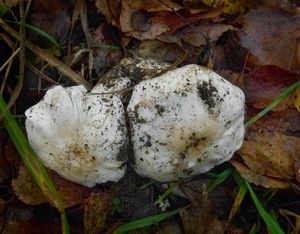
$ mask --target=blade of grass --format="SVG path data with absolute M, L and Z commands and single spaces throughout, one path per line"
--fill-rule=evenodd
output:
M 25 27 L 30 30 L 30 31 L 35 33 L 41 36 L 50 42 L 57 48 L 61 47 L 59 45 L 59 44 L 56 39 L 49 34 L 45 31 L 33 25 L 27 24 L 25 24 Z M 20 22 L 10 21 L 11 20 L 6 20 L 4 21 L 10 23 L 20 25 Z
M 279 104 L 280 102 L 286 98 L 295 90 L 299 87 L 300 87 L 300 80 L 294 83 L 294 84 L 290 86 L 283 92 L 272 101 L 266 108 L 261 111 L 256 115 L 249 120 L 245 125 L 245 128 L 247 128 L 254 124 L 255 122 L 266 114 Z
M 66 214 L 64 208 L 63 202 L 60 195 L 56 189 L 55 186 L 51 180 L 42 164 L 39 161 L 35 153 L 30 146 L 26 138 L 13 117 L 9 111 L 6 111 L 6 104 L 1 94 L 0 96 L 0 111 L 3 115 L 3 121 L 4 125 L 7 130 L 19 153 L 24 164 L 27 168 L 31 174 L 33 178 L 44 194 L 49 200 L 49 201 L 53 202 L 60 212 L 61 214 L 62 226 L 62 230 L 64 234 L 69 233 L 69 226 L 67 220 Z
M 257 233 L 257 229 L 256 225 L 257 227 L 256 223 L 254 223 L 249 232 L 249 234 L 256 234 Z
M 220 173 L 216 179 L 212 182 L 208 188 L 208 193 L 209 193 L 216 187 L 223 182 L 232 175 L 232 174 L 234 170 L 233 168 L 227 168 L 227 169 Z
M 148 187 L 153 184 L 154 184 L 154 181 L 151 181 L 137 188 L 140 190 L 142 190 Z
M 229 221 L 234 217 L 240 206 L 247 192 L 247 187 L 244 181 L 240 186 L 233 204 L 229 215 Z
M 123 233 L 134 230 L 149 226 L 155 224 L 156 224 L 162 221 L 179 213 L 180 209 L 177 209 L 172 211 L 156 215 L 147 217 L 142 219 L 137 220 L 123 225 L 114 230 L 113 234 L 118 234 Z
M 165 192 L 161 194 L 158 198 L 154 203 L 154 205 L 156 205 L 160 203 L 168 196 L 169 196 L 169 194 L 181 183 L 179 182 L 173 182 L 175 183 L 171 183 L 167 190 L 165 190 Z
M 283 234 L 286 232 L 283 232 L 283 231 L 279 225 L 268 213 L 264 208 L 257 197 L 250 184 L 250 183 L 245 180 L 245 183 L 252 199 L 258 211 L 258 212 L 265 223 L 267 227 L 272 233 L 273 234 Z

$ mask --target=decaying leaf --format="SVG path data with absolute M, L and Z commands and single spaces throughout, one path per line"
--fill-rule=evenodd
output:
M 188 27 L 181 32 L 182 38 L 184 42 L 194 46 L 199 46 L 206 45 L 208 39 L 211 43 L 217 41 L 222 34 L 227 31 L 232 30 L 230 31 L 234 31 L 237 29 L 233 27 L 233 26 L 225 24 L 219 23 L 205 23 L 203 24 L 195 25 L 192 27 Z
M 64 206 L 67 208 L 72 207 L 77 205 L 81 205 L 84 201 L 89 195 L 91 193 L 92 189 L 83 186 L 72 182 L 67 180 L 63 178 L 55 172 L 48 169 L 48 173 L 51 177 L 52 180 L 56 186 L 58 191 L 61 195 L 64 203 Z
M 210 7 L 216 8 L 217 7 L 223 7 L 223 9 L 224 13 L 228 13 L 233 14 L 241 12 L 244 10 L 243 6 L 243 1 L 241 0 L 237 0 L 233 1 L 229 0 L 203 0 L 202 2 L 209 6 Z
M 32 177 L 27 169 L 22 165 L 19 169 L 19 173 L 17 178 L 12 180 L 12 184 L 13 190 L 15 194 L 18 198 L 19 199 L 25 203 L 31 205 L 37 205 L 39 204 L 48 202 L 46 198 L 38 187 L 35 183 Z
M 269 65 L 265 65 L 257 68 L 250 73 L 246 75 L 245 80 L 245 90 L 246 100 L 247 104 L 252 106 L 258 109 L 263 109 L 268 105 L 282 92 L 289 86 L 291 85 L 299 79 L 299 75 L 295 73 L 289 71 L 276 66 Z M 294 97 L 291 95 L 283 101 L 276 107 L 271 111 L 283 110 L 293 105 Z
M 155 40 L 146 40 L 142 42 L 141 43 L 138 48 L 132 50 L 132 53 L 136 56 L 144 58 L 151 58 L 155 59 L 159 61 L 163 61 L 172 63 L 179 59 L 184 57 L 186 53 L 185 52 L 179 45 L 172 43 L 165 43 Z
M 294 108 L 287 108 L 287 109 L 280 111 L 272 111 L 270 112 L 262 118 L 261 118 L 257 121 L 253 127 L 254 128 L 262 128 L 269 131 L 281 131 L 285 132 L 286 131 L 295 132 L 300 130 L 300 116 L 298 111 Z M 256 109 L 251 107 L 248 107 L 247 112 L 247 119 L 249 119 L 253 116 L 259 112 L 260 111 Z
M 6 219 L 5 224 L 1 228 L 1 233 L 6 234 L 40 234 L 38 233 L 48 234 L 61 233 L 61 226 L 58 218 L 48 218 L 48 220 L 42 220 L 34 217 L 35 215 L 33 209 L 23 208 L 18 208 L 10 207 L 6 213 Z M 72 231 L 75 233 L 82 233 L 82 230 L 76 225 L 72 225 Z
M 137 10 L 133 8 L 131 8 L 127 1 L 122 1 L 122 8 L 120 16 L 120 26 L 122 31 L 128 35 L 131 36 L 135 37 L 142 40 L 147 39 L 153 39 L 157 36 L 169 30 L 168 26 L 162 23 L 157 23 L 155 24 L 151 23 L 151 20 L 149 16 L 146 12 L 140 12 Z
M 183 7 L 175 2 L 176 1 L 168 0 L 127 0 L 128 4 L 133 8 L 143 10 L 145 10 L 149 12 L 168 11 L 176 11 L 182 9 Z
M 37 205 L 43 203 L 48 202 L 46 198 L 43 195 L 30 174 L 23 164 L 21 164 L 19 169 L 19 173 L 17 178 L 12 181 L 12 185 L 14 192 L 19 199 L 25 203 L 29 205 Z M 50 176 L 56 186 L 62 197 L 66 208 L 74 206 L 83 203 L 84 199 L 86 199 L 91 191 L 90 189 L 77 184 L 71 182 L 64 179 L 54 172 L 49 170 L 48 171 Z
M 207 192 L 209 185 L 210 187 L 214 180 L 210 177 L 205 176 L 201 176 L 197 179 L 193 180 L 187 182 L 180 185 L 180 190 L 181 188 L 183 194 L 188 198 L 193 207 L 205 206 L 206 202 L 209 208 L 208 210 L 213 213 L 214 216 L 219 217 L 228 217 L 229 212 L 233 201 L 233 197 L 235 186 L 234 182 L 228 180 L 220 184 L 213 189 L 209 193 Z
M 268 182 L 264 180 L 264 177 L 255 176 L 255 174 L 261 175 L 267 177 L 271 177 L 275 179 L 282 180 L 291 185 L 295 179 L 299 179 L 299 162 L 300 138 L 295 136 L 289 136 L 281 132 L 275 132 L 277 131 L 269 132 L 262 129 L 258 130 L 249 130 L 242 147 L 238 152 L 245 164 L 250 170 L 247 171 L 245 167 L 236 167 L 241 173 L 247 175 L 247 179 L 255 183 L 264 186 L 272 187 L 272 182 Z M 251 171 L 255 172 L 251 174 Z M 253 176 L 250 178 L 250 174 Z
M 205 20 L 219 16 L 223 12 L 218 9 L 212 10 L 205 14 L 201 13 L 197 14 L 192 14 L 188 11 L 184 11 L 179 13 L 172 9 L 171 7 L 169 11 L 164 10 L 162 11 L 157 11 L 153 9 L 162 9 L 160 8 L 162 5 L 166 8 L 166 4 L 160 4 L 164 1 L 159 1 L 159 7 L 149 8 L 145 7 L 145 3 L 139 4 L 131 4 L 135 1 L 126 0 L 122 0 L 122 6 L 119 20 L 120 22 L 120 29 L 128 36 L 134 37 L 140 40 L 145 40 L 154 39 L 160 35 L 165 34 L 169 34 L 174 32 L 182 27 L 201 20 Z M 136 7 L 143 7 L 141 8 L 134 8 Z M 179 7 L 175 7 L 176 10 Z
M 115 65 L 123 56 L 122 50 L 117 48 L 113 39 L 110 33 L 110 30 L 107 24 L 102 24 L 91 33 L 92 41 L 92 46 L 96 47 L 97 48 L 92 48 L 93 50 L 93 67 L 99 78 L 103 75 L 101 72 Z
M 185 209 L 180 211 L 180 214 L 183 225 L 184 231 L 184 233 L 203 234 L 211 233 L 212 234 L 222 234 L 225 232 L 224 228 L 224 224 L 210 213 L 207 208 L 190 208 L 185 210 Z
M 103 192 L 91 193 L 87 200 L 85 201 L 84 210 L 84 221 L 85 233 L 94 234 L 99 233 L 103 233 L 103 232 L 107 227 L 107 221 L 108 215 L 112 208 L 113 202 L 113 200 L 115 196 L 115 190 L 113 190 L 109 192 Z
M 248 181 L 258 186 L 262 186 L 266 188 L 277 189 L 285 189 L 290 187 L 290 184 L 284 181 L 279 179 L 270 177 L 257 173 L 253 171 L 243 164 L 235 160 L 232 160 L 231 162 L 243 178 L 244 178 Z
M 36 0 L 38 1 L 33 1 L 33 8 L 32 6 L 33 11 L 31 15 L 31 20 L 30 24 L 31 24 L 45 31 L 62 42 L 66 37 L 71 25 L 71 18 L 68 12 L 68 5 L 61 1 L 60 0 L 50 1 Z M 40 41 L 41 41 L 41 38 L 36 38 L 37 35 L 33 34 L 32 33 L 31 37 Z
M 167 220 L 159 223 L 154 227 L 155 229 L 154 233 L 159 234 L 171 234 L 169 233 L 176 234 L 183 234 L 183 232 L 180 224 L 176 218 L 171 218 Z
M 95 3 L 95 5 L 98 10 L 102 14 L 106 17 L 108 23 L 110 23 L 114 25 L 118 25 L 119 21 L 118 22 L 118 17 L 120 13 L 121 4 L 121 0 L 108 1 L 106 0 L 96 0 Z
M 258 59 L 261 64 L 271 64 L 294 71 L 298 70 L 300 67 L 299 59 L 297 55 L 298 44 L 299 40 L 298 40 L 300 29 L 300 16 L 295 14 L 274 8 L 258 8 L 251 10 L 245 16 L 243 30 L 240 31 L 241 45 L 248 49 Z
M 215 214 L 213 211 L 214 207 L 212 202 L 205 197 L 200 204 L 186 209 L 181 209 L 180 214 L 183 226 L 184 233 L 199 234 L 215 234 L 234 233 L 241 234 L 242 232 L 241 230 L 230 225 L 225 221 L 221 221 Z

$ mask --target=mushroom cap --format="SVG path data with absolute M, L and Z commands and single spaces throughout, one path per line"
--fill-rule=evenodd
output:
M 117 96 L 111 95 L 91 95 L 86 93 L 86 89 L 81 85 L 67 88 L 60 86 L 56 86 L 48 90 L 43 99 L 37 104 L 26 111 L 26 128 L 30 144 L 37 154 L 40 159 L 46 166 L 60 174 L 63 177 L 71 181 L 90 187 L 98 183 L 103 183 L 109 181 L 117 181 L 125 174 L 125 168 L 123 165 L 126 160 L 123 156 L 123 150 L 126 150 L 127 138 L 127 130 L 125 122 L 125 117 L 123 105 Z
M 126 92 L 127 89 L 135 85 L 142 80 L 151 78 L 155 77 L 162 72 L 167 69 L 171 66 L 169 63 L 161 62 L 148 58 L 149 59 L 133 58 L 125 58 L 120 61 L 120 63 L 108 71 L 99 81 L 99 82 L 92 90 L 93 93 L 102 93 L 100 92 L 109 93 L 113 93 L 121 99 L 124 104 L 128 103 L 130 95 L 125 95 L 129 92 Z
M 244 135 L 244 114 L 245 98 L 243 92 L 237 87 L 233 85 L 211 70 L 197 65 L 187 65 L 152 79 L 140 82 L 134 89 L 127 110 L 131 123 L 131 137 L 134 150 L 134 168 L 139 175 L 151 178 L 161 182 L 166 182 L 188 177 L 209 171 L 213 167 L 230 159 L 235 151 L 241 147 Z

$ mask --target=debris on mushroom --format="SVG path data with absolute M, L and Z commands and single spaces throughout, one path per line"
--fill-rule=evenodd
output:
M 157 76 L 164 71 L 165 71 L 172 65 L 164 62 L 159 62 L 153 59 L 131 58 L 125 58 L 120 61 L 120 63 L 111 69 L 101 78 L 96 86 L 92 89 L 91 93 L 97 93 L 101 94 L 101 92 L 108 93 L 113 93 L 119 97 L 120 97 L 123 102 L 127 103 L 130 95 L 125 95 L 132 92 L 125 92 L 131 87 L 132 87 L 142 80 L 152 78 Z
M 151 178 L 161 182 L 166 182 L 188 177 L 209 171 L 213 167 L 230 159 L 233 155 L 242 145 L 244 134 L 244 112 L 245 100 L 243 92 L 237 87 L 233 85 L 211 70 L 197 65 L 187 65 L 152 79 L 141 81 L 134 89 L 127 110 L 130 119 L 131 129 L 131 137 L 134 153 L 134 168 L 139 175 Z
M 124 109 L 122 103 L 118 97 L 114 95 L 89 95 L 83 86 L 76 86 L 65 88 L 61 86 L 56 86 L 49 90 L 40 102 L 26 111 L 26 126 L 29 142 L 42 162 L 48 167 L 58 173 L 63 177 L 69 180 L 89 187 L 109 181 L 118 181 L 124 174 L 126 169 L 124 165 L 126 158 L 127 133 Z

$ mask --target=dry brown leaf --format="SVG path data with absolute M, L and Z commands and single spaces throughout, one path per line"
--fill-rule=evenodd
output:
M 90 188 L 85 187 L 81 185 L 74 183 L 63 178 L 55 172 L 48 169 L 47 171 L 56 187 L 59 193 L 60 193 L 64 203 L 64 206 L 67 208 L 78 205 L 81 205 L 84 201 L 90 194 L 93 190 Z
M 12 185 L 14 192 L 19 199 L 25 203 L 29 205 L 37 205 L 43 203 L 48 202 L 34 181 L 31 175 L 22 163 L 19 168 L 19 174 L 16 179 L 12 180 Z M 68 208 L 77 205 L 82 204 L 85 199 L 90 195 L 91 189 L 87 188 L 64 179 L 56 173 L 50 170 L 47 170 L 50 176 L 57 188 L 62 197 L 65 207 Z
M 269 132 L 262 129 L 251 129 L 248 133 L 245 139 L 244 143 L 242 147 L 238 152 L 242 159 L 245 164 L 250 170 L 259 175 L 271 177 L 283 180 L 288 183 L 296 179 L 297 173 L 299 170 L 299 165 L 295 162 L 299 162 L 300 142 L 300 138 L 293 136 L 289 136 L 281 132 Z
M 231 233 L 242 234 L 243 232 L 239 229 L 229 224 L 225 221 L 221 221 L 221 220 L 217 218 L 213 211 L 214 207 L 212 201 L 208 200 L 204 197 L 200 205 L 191 207 L 186 209 L 180 209 L 180 215 L 182 222 L 184 233 L 195 234 L 218 234 Z
M 229 81 L 236 86 L 237 86 L 243 90 L 244 88 L 244 78 L 243 74 L 235 72 L 231 70 L 217 70 L 219 71 L 215 71 L 224 78 Z
M 107 22 L 112 24 L 116 26 L 119 24 L 118 18 L 120 14 L 121 2 L 121 0 L 108 1 L 106 0 L 96 0 L 95 3 L 95 5 L 99 12 L 105 16 L 107 20 Z
M 140 40 L 145 40 L 154 39 L 160 35 L 165 34 L 170 34 L 183 27 L 192 23 L 213 18 L 219 17 L 222 12 L 218 9 L 209 11 L 208 13 L 202 14 L 203 13 L 196 14 L 192 14 L 187 11 L 183 11 L 179 13 L 172 11 L 165 11 L 167 10 L 151 12 L 141 9 L 137 9 L 131 6 L 130 3 L 134 3 L 128 0 L 123 0 L 122 5 L 120 17 L 120 25 L 121 31 L 125 33 L 128 36 L 134 37 Z M 134 4 L 132 4 L 136 7 L 139 7 Z M 163 1 L 157 1 L 161 3 Z
M 104 231 L 106 228 L 108 215 L 112 208 L 112 202 L 115 196 L 115 190 L 112 189 L 110 192 L 103 192 L 91 193 L 87 200 L 85 201 L 84 210 L 84 221 L 85 233 L 94 234 L 100 233 L 104 233 Z
M 295 14 L 274 8 L 260 8 L 251 10 L 250 10 L 250 12 L 244 16 L 244 25 L 241 31 L 240 30 L 241 45 L 249 50 L 259 60 L 261 64 L 272 64 L 289 70 L 296 71 L 300 68 L 300 62 L 297 53 L 299 32 L 300 32 L 300 16 Z
M 126 0 L 130 7 L 134 8 L 138 10 L 144 10 L 149 12 L 166 11 L 177 11 L 183 8 L 183 7 L 173 1 L 169 0 Z
M 246 100 L 247 104 L 252 106 L 258 109 L 262 109 L 269 105 L 276 97 L 299 79 L 299 75 L 282 68 L 276 66 L 270 65 L 266 65 L 257 68 L 245 76 L 245 90 Z M 278 111 L 283 110 L 289 107 L 293 106 L 294 97 L 291 94 L 289 97 L 282 101 L 279 105 L 272 109 L 272 111 Z
M 262 186 L 266 188 L 273 189 L 285 189 L 290 188 L 290 184 L 282 180 L 277 179 L 275 178 L 269 177 L 256 173 L 255 172 L 251 170 L 243 164 L 235 160 L 230 161 L 244 179 L 245 178 L 248 181 L 258 186 Z
M 182 30 L 181 34 L 182 36 L 182 40 L 187 43 L 194 46 L 198 46 L 206 45 L 208 40 L 212 42 L 214 42 L 218 40 L 221 35 L 225 32 L 230 30 L 233 31 L 237 30 L 237 29 L 230 25 L 228 25 L 220 23 L 203 23 L 205 24 L 200 24 L 195 26 L 186 28 L 187 29 Z
M 113 49 L 109 48 L 110 45 L 115 46 L 115 42 L 112 38 L 110 31 L 110 29 L 107 24 L 101 24 L 99 27 L 94 30 L 91 34 L 92 40 L 92 44 L 97 47 L 97 44 L 100 48 L 92 48 L 93 50 L 93 67 L 98 77 L 102 77 L 103 70 L 107 70 L 107 68 L 110 68 L 116 64 L 123 56 L 122 50 L 120 49 Z M 107 48 L 102 48 L 101 49 L 101 45 L 105 45 L 109 47 Z
M 257 121 L 253 127 L 254 128 L 261 128 L 265 129 L 269 131 L 286 131 L 295 132 L 300 130 L 300 115 L 298 111 L 294 108 L 290 108 L 280 111 L 272 111 L 270 112 L 262 118 Z M 248 106 L 247 111 L 247 119 L 249 119 L 259 112 L 259 110 Z
M 175 219 L 177 218 L 171 218 L 167 220 L 159 223 L 154 227 L 155 229 L 156 230 L 152 233 L 159 234 L 171 234 L 169 233 L 176 234 L 183 234 L 183 232 L 180 223 Z
M 68 5 L 63 2 L 64 1 L 58 0 L 49 1 L 39 0 L 33 1 L 32 12 L 30 19 L 30 24 L 31 24 L 45 31 L 55 38 L 59 40 L 63 40 L 67 35 L 71 26 L 71 18 L 68 11 Z M 39 37 L 35 34 L 31 34 L 32 38 L 40 42 L 43 40 L 43 37 Z M 45 42 L 43 42 L 44 47 Z
M 61 233 L 61 225 L 59 219 L 56 217 L 41 221 L 41 218 L 35 218 L 35 215 L 32 209 L 24 208 L 20 208 L 10 207 L 6 213 L 6 221 L 5 225 L 1 228 L 1 233 L 6 234 L 55 234 Z M 83 233 L 81 228 L 77 225 L 73 223 L 72 226 L 72 233 Z M 48 214 L 43 214 L 46 215 Z
M 19 169 L 18 177 L 17 178 L 12 180 L 12 187 L 15 194 L 18 198 L 20 200 L 29 205 L 36 205 L 48 202 L 48 201 L 41 191 L 35 183 L 31 175 L 24 165 L 21 165 Z
M 216 234 L 221 234 L 225 233 L 224 226 L 222 222 L 215 217 L 209 212 L 207 208 L 198 207 L 196 208 L 182 209 L 180 212 L 181 219 L 183 224 L 184 233 L 197 234 L 209 234 L 207 233 Z
M 148 40 L 141 42 L 141 44 L 135 49 L 131 51 L 135 56 L 145 58 L 152 58 L 161 61 L 169 62 L 172 63 L 176 61 L 176 60 L 185 56 L 185 52 L 180 46 L 176 44 L 164 43 L 159 41 L 153 40 Z
M 141 40 L 149 39 L 153 39 L 157 36 L 169 30 L 168 26 L 162 23 L 158 23 L 152 24 L 154 23 L 149 22 L 149 19 L 146 13 L 136 11 L 136 9 L 130 7 L 130 6 L 127 1 L 122 1 L 122 8 L 120 16 L 120 25 L 122 32 L 126 33 L 128 36 L 132 36 L 137 38 Z M 142 28 L 142 31 L 138 31 L 141 30 Z

